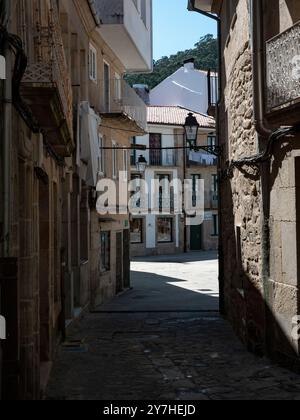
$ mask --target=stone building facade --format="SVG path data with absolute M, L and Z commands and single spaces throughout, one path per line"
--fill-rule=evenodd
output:
M 86 309 L 102 303 L 129 285 L 129 215 L 101 219 L 96 211 L 97 183 L 102 177 L 118 178 L 119 170 L 126 171 L 129 177 L 129 151 L 122 149 L 130 147 L 132 132 L 144 133 L 146 108 L 137 95 L 123 81 L 123 74 L 139 66 L 139 70 L 150 71 L 147 61 L 152 52 L 151 35 L 151 1 L 147 10 L 148 23 L 140 37 L 148 36 L 147 52 L 135 48 L 134 38 L 127 37 L 133 42 L 131 61 L 124 63 L 110 42 L 109 35 L 103 40 L 104 22 L 100 23 L 100 9 L 95 2 L 78 0 L 14 1 L 1 0 L 0 52 L 6 59 L 6 80 L 1 81 L 1 145 L 0 164 L 1 176 L 0 237 L 1 249 L 0 260 L 1 314 L 6 318 L 7 338 L 1 342 L 1 399 L 39 399 L 45 389 L 58 343 L 66 334 L 68 326 Z M 136 4 L 132 18 L 139 22 L 142 18 L 138 3 L 132 2 Z M 121 22 L 120 27 L 123 35 L 131 29 Z
M 299 337 L 298 333 L 299 313 L 299 176 L 298 168 L 299 158 L 299 111 L 298 104 L 300 95 L 299 82 L 300 8 L 299 2 L 286 0 L 264 1 L 233 0 L 227 1 L 207 1 L 198 0 L 189 2 L 189 9 L 213 14 L 216 21 L 219 17 L 221 62 L 221 96 L 218 115 L 219 142 L 223 149 L 220 165 L 221 232 L 220 243 L 220 282 L 222 298 L 222 310 L 231 321 L 236 331 L 250 349 L 261 354 L 266 353 L 275 359 L 294 367 L 299 367 Z

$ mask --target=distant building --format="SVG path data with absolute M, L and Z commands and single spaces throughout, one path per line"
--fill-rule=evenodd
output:
M 217 178 L 217 158 L 205 152 L 192 152 L 181 149 L 169 150 L 163 149 L 169 147 L 182 147 L 186 145 L 183 127 L 187 116 L 190 111 L 184 108 L 171 106 L 167 107 L 153 107 L 148 107 L 148 134 L 142 137 L 137 137 L 133 139 L 134 144 L 144 145 L 150 149 L 145 152 L 132 151 L 131 162 L 132 179 L 139 179 L 143 178 L 150 184 L 152 179 L 167 180 L 171 181 L 177 178 L 181 180 L 188 179 L 197 180 L 202 178 L 205 182 L 205 220 L 203 224 L 198 226 L 187 227 L 185 232 L 185 220 L 183 214 L 176 214 L 172 209 L 172 194 L 159 196 L 159 204 L 160 214 L 136 215 L 131 217 L 131 256 L 137 256 L 170 254 L 183 252 L 185 248 L 189 250 L 215 250 L 218 246 L 218 201 Z M 194 113 L 200 126 L 197 146 L 215 145 L 215 119 L 202 114 Z M 145 158 L 148 164 L 145 174 L 141 175 L 137 170 L 135 165 L 142 154 Z M 163 212 L 164 204 L 170 205 L 171 212 Z M 186 169 L 184 163 L 185 152 L 186 154 Z M 149 194 L 149 203 L 152 192 L 150 189 Z
M 206 71 L 196 70 L 194 63 L 194 59 L 187 60 L 182 67 L 163 81 L 150 92 L 150 104 L 154 106 L 180 106 L 184 108 L 189 109 L 195 112 L 214 115 L 214 108 L 217 102 L 218 88 L 218 79 L 216 73 Z

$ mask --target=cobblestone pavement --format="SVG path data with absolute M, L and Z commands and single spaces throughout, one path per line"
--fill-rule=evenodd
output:
M 73 329 L 69 338 L 69 346 L 64 346 L 60 349 L 47 392 L 47 399 L 88 400 L 260 400 L 300 400 L 300 376 L 273 365 L 267 360 L 257 358 L 247 352 L 234 335 L 229 325 L 211 309 L 207 310 L 203 296 L 199 297 L 200 307 L 194 312 L 189 312 L 189 299 L 185 300 L 187 305 L 185 310 L 164 312 L 159 312 L 161 299 L 156 300 L 157 294 L 149 293 L 146 297 L 145 278 L 150 281 L 147 272 L 142 276 L 140 262 L 133 263 L 133 282 L 135 290 L 119 297 L 112 304 L 100 308 L 98 313 L 88 314 Z M 196 261 L 183 261 L 177 268 L 176 278 L 188 276 L 189 269 L 195 271 Z M 131 311 L 130 306 L 135 297 L 142 297 L 146 310 Z M 145 270 L 155 271 L 152 261 L 142 264 Z M 166 270 L 162 276 L 160 262 L 156 262 L 158 275 L 167 278 L 168 274 Z M 175 286 L 170 286 L 169 295 L 165 297 L 166 301 L 172 300 L 172 290 L 177 293 Z M 203 261 L 199 263 L 199 269 L 211 263 L 202 255 Z M 174 275 L 171 263 L 169 267 L 173 285 Z M 158 294 L 160 288 L 156 281 L 154 289 Z M 148 292 L 152 291 L 154 286 L 150 282 Z M 206 296 L 215 299 L 215 291 L 211 291 L 213 296 Z M 184 299 L 185 289 L 180 285 Z M 195 295 L 200 290 L 197 284 Z M 188 297 L 191 291 L 188 283 Z M 202 294 L 206 290 L 201 286 Z

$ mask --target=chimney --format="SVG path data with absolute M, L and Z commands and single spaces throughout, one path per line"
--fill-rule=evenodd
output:
M 184 61 L 184 68 L 187 70 L 194 70 L 195 68 L 195 59 L 193 58 L 191 58 Z
M 133 88 L 138 95 L 144 101 L 146 105 L 150 105 L 150 91 L 148 85 L 139 84 L 135 84 L 134 86 L 133 84 Z

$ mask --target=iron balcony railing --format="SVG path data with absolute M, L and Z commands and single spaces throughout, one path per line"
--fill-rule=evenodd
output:
M 147 123 L 147 106 L 137 94 L 133 88 L 132 89 L 124 79 L 117 79 L 91 81 L 90 86 L 90 102 L 93 107 L 102 114 L 122 114 L 135 123 L 144 131 L 146 131 Z
M 284 32 L 273 38 L 266 43 L 266 105 L 268 113 L 288 108 L 296 103 L 300 102 L 300 22 L 299 22 Z
M 159 150 L 153 149 L 152 151 L 150 147 L 150 166 L 159 166 L 172 167 L 177 165 L 177 163 L 176 154 L 174 150 Z
M 47 2 L 38 2 L 34 3 L 30 0 L 21 10 L 21 17 L 23 24 L 21 30 L 21 34 L 28 57 L 28 65 L 22 81 L 23 85 L 32 85 L 37 89 L 41 87 L 49 88 L 53 87 L 58 90 L 60 102 L 63 109 L 64 115 L 70 135 L 72 136 L 73 130 L 73 104 L 72 85 L 67 64 L 64 47 L 58 8 L 56 0 L 50 0 Z M 29 20 L 25 10 L 25 7 L 32 9 L 33 21 Z M 32 31 L 32 37 L 27 37 L 27 31 Z M 33 39 L 32 45 L 29 45 L 28 39 Z

